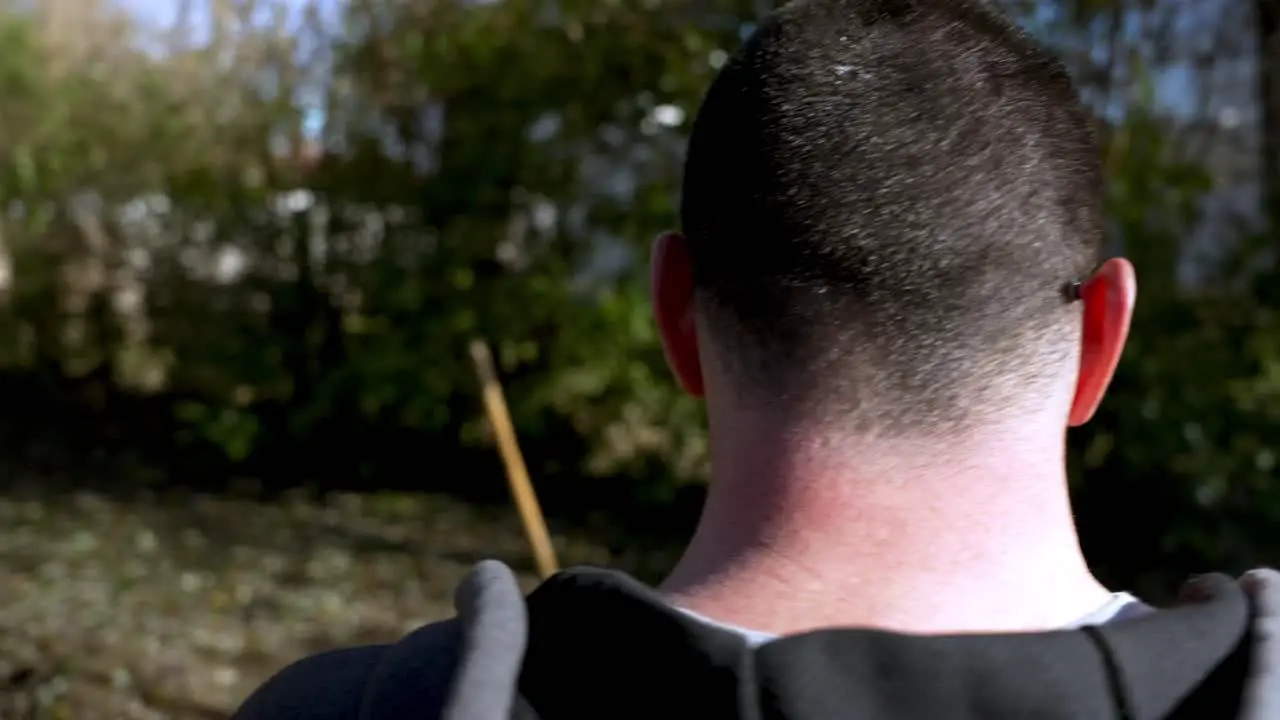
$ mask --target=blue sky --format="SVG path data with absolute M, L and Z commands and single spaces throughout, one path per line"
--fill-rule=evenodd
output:
M 174 22 L 182 5 L 182 0 L 114 0 L 116 4 L 126 9 L 143 21 L 160 26 L 168 26 Z M 282 2 L 295 11 L 300 11 L 313 0 L 266 0 L 263 5 Z M 325 9 L 327 14 L 337 7 L 339 0 L 318 0 L 319 4 Z M 208 0 L 192 0 L 193 8 L 198 9 L 207 4 Z M 197 17 L 202 13 L 196 12 Z
M 141 18 L 166 25 L 171 23 L 176 15 L 179 4 L 178 0 L 115 0 L 119 4 Z
M 175 23 L 183 0 L 113 0 L 117 5 L 124 8 L 145 24 L 157 28 L 166 28 Z M 267 6 L 273 3 L 284 3 L 294 11 L 299 13 L 314 0 L 264 0 L 262 4 Z M 207 8 L 208 0 L 192 0 L 193 15 L 197 24 L 197 33 L 202 29 L 198 27 L 200 20 L 208 11 L 201 12 L 201 8 Z M 308 132 L 317 132 L 324 121 L 322 117 L 317 111 L 312 111 L 306 121 Z M 341 0 L 316 0 L 324 10 L 326 18 L 331 17 Z
M 1175 67 L 1167 68 L 1156 76 L 1157 103 L 1167 110 L 1179 114 L 1195 112 L 1191 90 L 1192 73 L 1189 67 Z M 148 24 L 167 26 L 175 21 L 183 0 L 114 0 L 120 5 Z M 283 2 L 298 12 L 313 0 L 264 0 L 264 5 L 276 2 Z M 329 17 L 342 0 L 315 0 L 324 7 Z M 203 5 L 209 0 L 192 0 L 196 7 Z

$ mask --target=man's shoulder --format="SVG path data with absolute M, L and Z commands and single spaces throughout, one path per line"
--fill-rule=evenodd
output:
M 234 720 L 380 720 L 392 718 L 439 718 L 447 705 L 456 718 L 508 718 L 516 701 L 511 691 L 518 681 L 526 642 L 527 622 L 524 599 L 512 570 L 496 560 L 477 563 L 458 587 L 455 596 L 456 617 L 423 626 L 393 644 L 337 650 L 305 658 L 279 672 L 250 697 L 237 712 Z
M 250 696 L 235 713 L 234 720 L 344 720 L 381 717 L 384 710 L 413 708 L 424 717 L 436 717 L 444 705 L 458 655 L 460 628 L 457 619 L 447 619 L 421 627 L 394 644 L 372 645 L 332 650 L 301 659 L 279 671 Z

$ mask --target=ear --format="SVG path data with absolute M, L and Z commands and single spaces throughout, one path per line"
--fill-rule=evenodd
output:
M 1132 264 L 1123 258 L 1114 258 L 1105 262 L 1080 288 L 1080 297 L 1083 304 L 1081 357 L 1076 390 L 1067 424 L 1074 427 L 1082 425 L 1090 420 L 1096 411 L 1114 375 L 1128 336 L 1136 298 L 1136 277 Z
M 653 245 L 651 263 L 651 292 L 655 319 L 668 365 L 682 389 L 695 397 L 703 397 L 704 389 L 697 334 L 695 292 L 691 260 L 685 238 L 678 233 L 671 232 L 658 236 Z

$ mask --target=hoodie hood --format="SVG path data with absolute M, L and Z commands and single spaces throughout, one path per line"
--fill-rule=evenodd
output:
M 1161 718 L 1276 718 L 1274 698 L 1280 680 L 1274 645 L 1260 641 L 1259 627 L 1275 625 L 1276 574 L 1260 572 L 1239 584 L 1224 576 L 1206 576 L 1188 585 L 1183 605 L 1112 625 L 1041 633 L 922 636 L 854 629 L 821 631 L 783 638 L 754 649 L 733 633 L 710 627 L 671 608 L 651 589 L 620 573 L 580 568 L 553 576 L 528 598 L 530 638 L 519 691 L 541 718 L 578 717 L 650 718 L 673 717 L 820 720 L 843 717 L 891 720 L 1024 718 L 1042 720 L 1155 720 Z
M 240 720 L 394 720 L 414 718 L 453 720 L 567 720 L 573 718 L 739 720 L 1121 720 L 1279 720 L 1280 710 L 1280 574 L 1255 570 L 1236 583 L 1224 576 L 1207 576 L 1186 585 L 1179 606 L 1108 625 L 1043 633 L 937 636 L 917 636 L 858 629 L 828 630 L 781 638 L 754 649 L 737 633 L 703 623 L 669 606 L 655 591 L 620 573 L 586 568 L 559 573 L 525 599 L 510 568 L 490 560 L 477 565 L 456 593 L 457 617 L 420 628 L 395 644 L 331 651 L 288 666 L 253 694 L 235 716 Z

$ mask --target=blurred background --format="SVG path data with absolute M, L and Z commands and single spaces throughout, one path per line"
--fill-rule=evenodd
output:
M 669 382 L 649 317 L 645 270 L 649 238 L 674 223 L 683 141 L 703 89 L 771 1 L 726 0 L 0 0 L 0 718 L 219 718 L 261 680 L 303 652 L 391 637 L 450 612 L 452 587 L 474 560 L 496 555 L 536 580 L 485 417 L 467 343 L 481 337 L 491 344 L 523 448 L 563 562 L 609 564 L 655 580 L 695 520 L 707 448 L 699 409 Z M 1074 489 L 1088 556 L 1108 583 L 1163 601 L 1186 573 L 1280 562 L 1280 484 L 1280 245 L 1274 233 L 1280 188 L 1280 4 L 1272 0 L 1005 0 L 1008 11 L 1069 63 L 1097 117 L 1109 182 L 1112 251 L 1134 259 L 1142 287 L 1133 338 L 1112 394 L 1096 421 L 1071 437 Z

